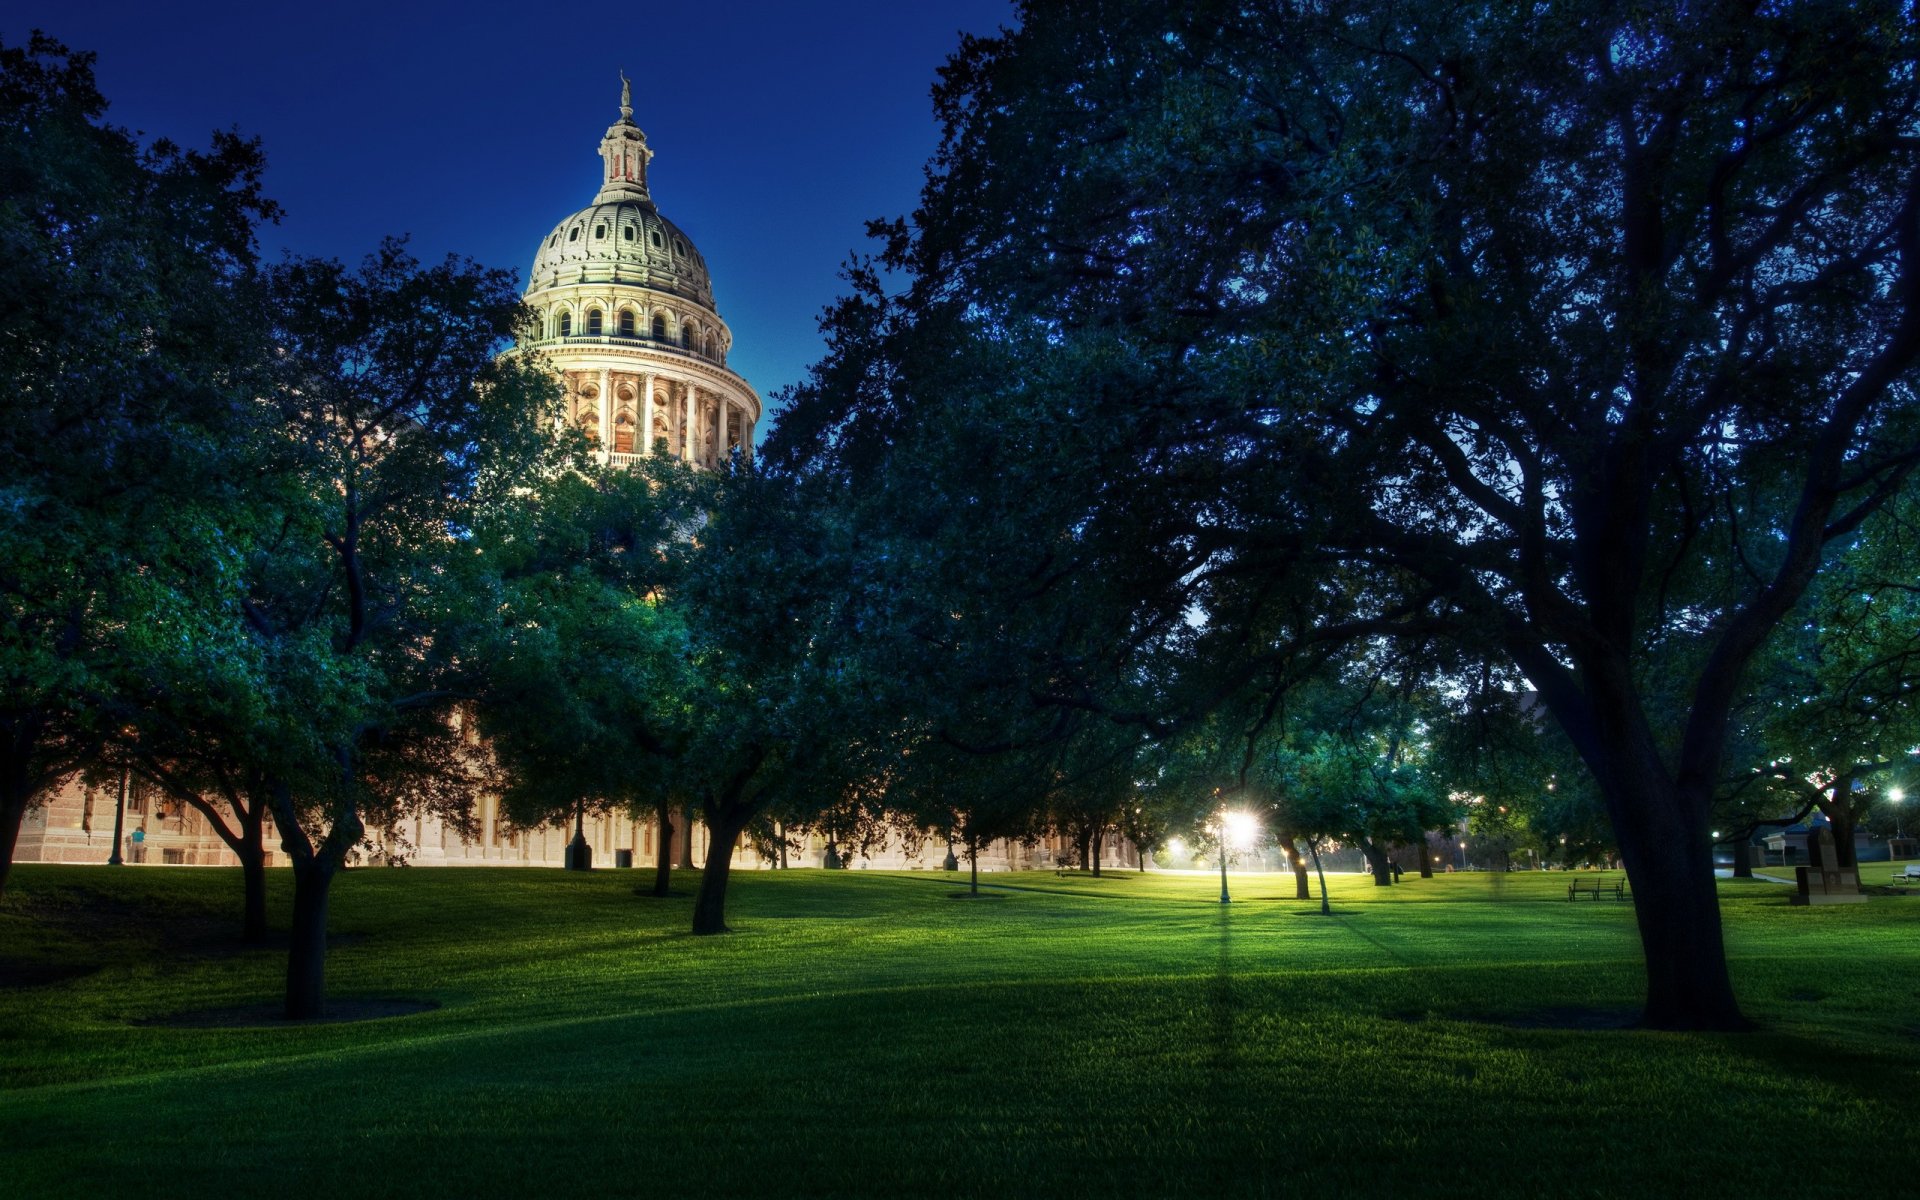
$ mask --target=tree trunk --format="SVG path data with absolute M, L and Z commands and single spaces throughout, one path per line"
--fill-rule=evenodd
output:
M 1306 858 L 1299 853 L 1295 839 L 1285 839 L 1284 843 L 1291 852 L 1290 856 L 1295 878 L 1296 892 L 1296 899 L 1306 900 L 1312 898 L 1312 894 Z
M 268 935 L 266 890 L 267 876 L 263 838 L 263 820 L 256 816 L 243 824 L 242 837 L 233 848 L 240 862 L 244 889 L 243 942 L 256 945 L 265 941 Z
M 655 880 L 652 891 L 653 897 L 667 897 L 670 892 L 674 830 L 671 807 L 668 803 L 663 802 L 658 805 L 656 816 L 659 828 L 656 857 Z
M 1857 870 L 1856 827 L 1855 807 L 1852 799 L 1849 795 L 1836 797 L 1828 812 L 1835 850 L 1837 865 L 1843 870 Z
M 8 788 L 6 794 L 0 797 L 0 899 L 4 896 L 21 828 L 28 808 L 27 795 L 23 789 Z
M 1090 847 L 1090 857 L 1089 861 L 1092 875 L 1097 879 L 1101 873 L 1101 859 L 1104 837 L 1104 829 L 1097 829 L 1091 834 Z
M 1075 847 L 1077 858 L 1076 866 L 1083 870 L 1088 868 L 1090 861 L 1090 850 L 1092 838 L 1091 826 L 1084 826 L 1079 830 L 1075 840 Z
M 1735 1000 L 1727 967 L 1708 825 L 1709 807 L 1704 798 L 1689 798 L 1651 771 L 1634 772 L 1629 768 L 1609 775 L 1602 785 L 1633 896 L 1648 978 L 1643 1024 L 1656 1029 L 1695 1031 L 1730 1031 L 1750 1028 Z M 1637 775 L 1640 787 L 1620 788 L 1620 780 Z
M 1433 875 L 1433 857 L 1429 841 L 1423 834 L 1416 844 L 1419 862 L 1419 876 L 1423 879 L 1431 879 Z
M 692 933 L 701 936 L 731 932 L 725 922 L 725 900 L 733 852 L 746 822 L 709 821 L 710 835 L 705 867 L 699 884 L 694 907 Z
M 978 896 L 978 842 L 970 836 L 967 842 L 969 852 L 970 878 L 970 895 Z
M 1737 840 L 1733 843 L 1732 876 L 1738 879 L 1753 879 L 1752 850 L 1750 838 Z
M 1390 886 L 1392 882 L 1391 868 L 1384 849 L 1378 841 L 1373 839 L 1362 839 L 1359 844 L 1371 871 L 1375 886 Z
M 1320 891 L 1321 915 L 1331 915 L 1331 910 L 1324 870 L 1317 849 L 1317 843 L 1310 838 L 1307 843 L 1318 878 Z
M 325 1015 L 325 964 L 327 948 L 327 917 L 330 887 L 335 870 L 324 860 L 313 859 L 303 862 L 296 859 L 293 866 L 295 884 L 285 1000 L 285 1015 L 290 1020 L 309 1020 Z
M 679 868 L 685 870 L 692 870 L 694 865 L 692 842 L 693 821 L 693 805 L 686 805 L 682 807 L 683 827 L 683 835 L 681 841 L 679 855 Z

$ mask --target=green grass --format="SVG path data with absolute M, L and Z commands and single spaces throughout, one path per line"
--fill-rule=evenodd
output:
M 1572 1197 L 1758 1191 L 1811 1195 L 1879 1190 L 1910 1143 L 1920 1096 L 1920 895 L 1815 911 L 1789 908 L 1778 885 L 1728 881 L 1722 891 L 1736 982 L 1760 1032 L 1717 1037 L 1555 1026 L 1631 1011 L 1641 984 L 1631 904 L 1564 900 L 1567 875 L 1453 875 L 1377 890 L 1360 876 L 1332 877 L 1338 917 L 1320 919 L 1281 876 L 1235 876 L 1235 904 L 1220 906 L 1217 876 L 992 876 L 988 899 L 956 899 L 965 882 L 934 873 L 792 872 L 736 875 L 729 938 L 686 937 L 691 900 L 636 897 L 646 873 L 455 869 L 352 872 L 336 885 L 330 982 L 336 997 L 431 998 L 442 1007 L 416 1016 L 299 1028 L 184 1028 L 133 1023 L 171 1013 L 272 1000 L 282 956 L 229 944 L 239 879 L 227 871 L 19 867 L 1 911 L 0 1049 L 0 1195 L 518 1195 L 1259 1196 L 1305 1192 L 1516 1193 Z M 275 873 L 274 915 L 286 913 L 290 879 Z

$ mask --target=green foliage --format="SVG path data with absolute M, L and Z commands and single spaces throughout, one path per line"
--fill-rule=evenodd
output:
M 897 529 L 969 568 L 906 626 L 997 680 L 992 721 L 1050 706 L 1171 733 L 1249 685 L 1270 696 L 1297 658 L 1385 636 L 1497 660 L 1524 675 L 1592 779 L 1640 895 L 1669 922 L 1647 931 L 1651 990 L 1676 1026 L 1739 1024 L 1721 957 L 1709 879 L 1709 820 L 1748 666 L 1842 540 L 1903 489 L 1920 456 L 1912 371 L 1920 351 L 1920 211 L 1914 207 L 1915 27 L 1905 4 L 1785 5 L 1754 12 L 1682 4 L 1409 6 L 1345 0 L 1329 5 L 1026 4 L 1015 31 L 963 43 L 934 93 L 945 134 L 912 219 L 875 227 L 907 290 L 887 296 L 875 271 L 855 269 L 853 296 L 830 314 L 831 351 L 768 453 L 874 488 Z M 953 638 L 927 637 L 941 613 L 957 614 Z
M 501 585 L 477 532 L 526 502 L 526 486 L 560 464 L 557 388 L 537 367 L 498 353 L 524 318 L 509 275 L 456 261 L 425 268 L 390 241 L 355 271 L 329 261 L 295 261 L 274 269 L 270 287 L 275 352 L 273 504 L 279 532 L 252 561 L 245 602 L 249 624 L 282 662 L 283 710 L 307 726 L 307 736 L 279 746 L 273 772 L 284 784 L 285 806 L 275 815 L 295 859 L 336 861 L 358 842 L 365 823 L 388 824 L 402 812 L 424 807 L 459 823 L 472 803 L 475 762 L 446 718 L 456 701 L 479 691 L 478 652 L 493 645 Z
M 502 579 L 501 627 L 483 651 L 484 690 L 473 712 L 500 771 L 502 807 L 515 823 L 528 827 L 571 817 L 577 809 L 645 809 L 665 801 L 667 759 L 685 752 L 694 687 L 687 611 L 672 601 L 670 585 L 691 547 L 684 531 L 705 491 L 690 469 L 661 455 L 630 469 L 571 469 L 529 482 L 527 496 L 481 529 L 476 541 Z
M 91 60 L 36 32 L 24 46 L 0 44 L 0 464 L 0 773 L 0 888 L 21 817 L 50 787 L 88 761 L 153 679 L 175 673 L 242 686 L 252 668 L 222 626 L 233 614 L 230 592 L 254 531 L 235 505 L 251 464 L 229 453 L 233 438 L 259 422 L 252 401 L 258 343 L 250 298 L 256 224 L 278 212 L 260 193 L 260 147 L 236 134 L 215 134 L 207 151 L 189 151 L 164 141 L 146 145 L 101 119 L 107 105 L 94 86 Z

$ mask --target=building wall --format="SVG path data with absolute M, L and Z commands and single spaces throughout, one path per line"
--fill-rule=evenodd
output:
M 368 831 L 372 849 L 361 851 L 365 862 L 391 861 L 420 866 L 498 866 L 562 867 L 572 824 L 514 830 L 501 819 L 495 797 L 480 797 L 474 837 L 430 815 L 407 818 L 397 828 Z M 50 803 L 27 813 L 16 850 L 15 862 L 105 863 L 111 855 L 118 785 L 90 787 L 76 778 L 62 787 Z M 155 865 L 238 866 L 238 860 L 197 810 L 163 797 L 158 791 L 130 781 L 121 852 L 125 862 Z M 631 850 L 635 867 L 654 867 L 660 842 L 653 822 L 618 814 L 586 819 L 584 829 L 597 868 L 612 868 L 617 850 Z M 1066 838 L 1049 836 L 1032 845 L 996 841 L 981 852 L 981 871 L 1046 869 L 1072 850 Z M 937 870 L 943 865 L 946 843 L 930 838 L 911 850 L 895 836 L 871 854 L 843 863 L 848 869 Z M 826 841 L 816 833 L 787 855 L 789 867 L 821 867 L 825 862 Z M 1103 866 L 1138 867 L 1139 856 L 1128 843 L 1113 837 L 1102 854 Z M 745 845 L 734 851 L 732 863 L 743 870 L 776 866 Z M 696 820 L 692 827 L 694 863 L 704 865 L 710 844 L 706 827 Z M 270 821 L 265 838 L 269 866 L 285 865 Z

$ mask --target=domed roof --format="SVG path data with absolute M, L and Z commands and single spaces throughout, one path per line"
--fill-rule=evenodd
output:
M 711 280 L 703 258 L 681 229 L 661 215 L 651 200 L 633 197 L 607 198 L 603 195 L 594 204 L 565 218 L 542 240 L 529 277 L 528 294 L 558 285 L 588 282 L 612 282 L 643 287 L 688 298 L 710 310 L 714 308 Z
M 592 204 L 561 221 L 540 244 L 529 278 L 527 294 L 564 284 L 611 282 L 653 289 L 690 299 L 711 311 L 714 307 L 710 277 L 704 259 L 683 232 L 659 213 L 648 189 L 647 172 L 653 154 L 644 133 L 633 123 L 630 90 L 624 77 L 619 120 L 604 133 L 599 153 L 603 160 L 603 184 Z

